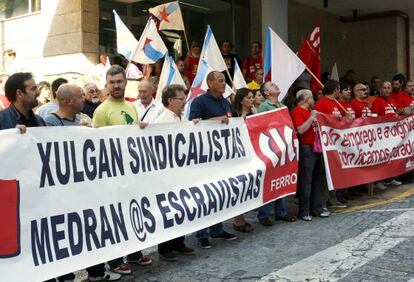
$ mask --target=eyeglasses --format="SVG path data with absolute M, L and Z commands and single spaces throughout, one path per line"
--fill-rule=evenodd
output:
M 357 91 L 364 91 L 365 92 L 369 90 L 366 88 L 362 89 L 357 89 Z

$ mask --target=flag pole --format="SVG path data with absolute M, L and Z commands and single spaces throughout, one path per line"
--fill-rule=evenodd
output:
M 186 30 L 184 22 L 183 15 L 181 11 L 181 7 L 179 1 L 179 0 L 177 1 L 178 5 L 179 9 L 180 9 L 180 13 L 182 18 L 183 24 L 183 29 L 185 41 L 186 42 L 187 52 L 190 53 L 190 49 L 188 40 L 186 32 Z
M 304 64 L 305 68 L 310 75 L 319 83 L 321 87 L 325 87 L 324 86 L 320 80 L 314 75 L 316 74 L 312 74 L 314 73 Z

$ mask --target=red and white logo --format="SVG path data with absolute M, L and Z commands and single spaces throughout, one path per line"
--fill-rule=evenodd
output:
M 263 203 L 295 193 L 296 189 L 298 164 L 298 140 L 287 107 L 273 111 L 248 117 L 246 121 L 249 131 L 250 138 L 254 149 L 257 156 L 262 160 L 266 167 L 263 189 Z

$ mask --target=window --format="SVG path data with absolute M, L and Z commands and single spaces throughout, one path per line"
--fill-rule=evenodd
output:
M 40 11 L 41 9 L 41 0 L 0 0 L 0 20 L 3 20 L 24 15 Z

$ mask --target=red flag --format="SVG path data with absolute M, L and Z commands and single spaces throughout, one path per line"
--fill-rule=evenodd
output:
M 298 56 L 302 61 L 312 72 L 320 81 L 321 72 L 320 59 L 320 22 L 317 22 L 314 28 L 311 33 L 307 38 L 302 44 L 298 51 Z M 315 93 L 321 89 L 320 84 L 316 80 L 312 78 L 311 81 L 311 90 Z

